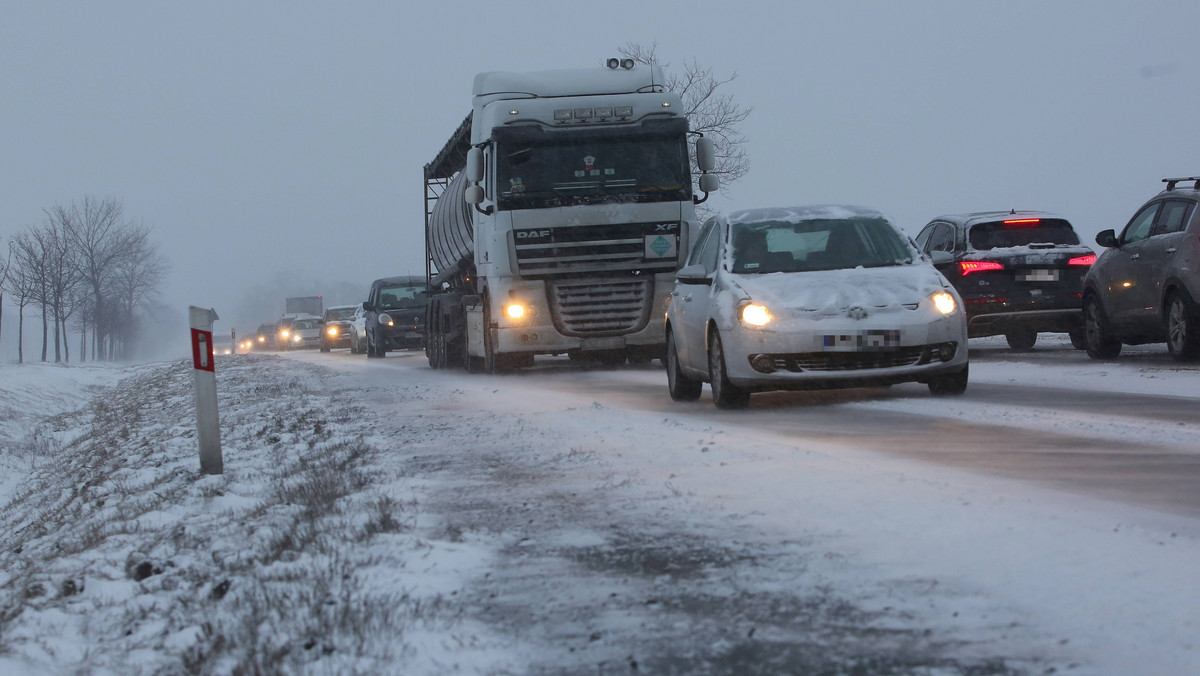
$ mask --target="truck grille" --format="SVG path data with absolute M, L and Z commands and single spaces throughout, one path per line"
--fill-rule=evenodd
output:
M 671 271 L 678 267 L 680 255 L 679 246 L 680 222 L 616 224 L 546 228 L 518 229 L 513 231 L 517 264 L 521 275 L 526 278 L 549 278 L 570 275 L 641 271 L 648 272 Z
M 591 278 L 579 280 L 552 280 L 548 282 L 548 299 L 555 327 L 561 334 L 580 337 L 620 335 L 639 331 L 647 325 L 654 296 L 653 277 L 641 279 L 615 279 Z

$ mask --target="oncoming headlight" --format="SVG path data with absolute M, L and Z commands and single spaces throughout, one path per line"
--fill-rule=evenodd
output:
M 332 337 L 336 337 L 339 332 L 337 326 L 330 326 L 327 330 L 328 335 Z
M 520 319 L 525 316 L 526 311 L 524 306 L 518 303 L 513 303 L 508 305 L 503 309 L 506 316 L 512 319 Z
M 941 314 L 946 315 L 954 313 L 957 309 L 957 305 L 953 296 L 949 293 L 945 291 L 939 291 L 930 296 L 934 306 Z
M 741 309 L 741 315 L 742 321 L 749 325 L 761 327 L 766 325 L 772 320 L 772 316 L 768 309 L 762 305 L 752 303 L 745 306 Z

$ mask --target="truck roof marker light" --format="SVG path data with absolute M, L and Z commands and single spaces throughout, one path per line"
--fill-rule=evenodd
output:
M 574 112 L 572 109 L 559 109 L 554 111 L 554 119 L 557 121 L 564 121 L 572 119 Z
M 1096 254 L 1090 254 L 1088 255 L 1072 258 L 1067 263 L 1072 266 L 1090 266 L 1094 264 L 1097 258 Z
M 965 276 L 975 272 L 999 270 L 1005 269 L 1001 263 L 990 261 L 959 261 L 961 275 Z
M 671 102 L 669 101 L 665 101 L 661 103 L 661 107 L 664 108 L 670 108 L 671 106 Z
M 633 106 L 618 106 L 613 109 L 614 115 L 618 117 L 632 117 L 633 113 Z
M 614 57 L 614 58 L 608 58 L 606 64 L 609 69 L 616 69 L 620 67 L 621 63 L 620 59 Z
M 621 61 L 620 64 L 621 67 L 626 70 L 632 70 L 635 66 L 635 61 L 631 58 L 626 58 Z
M 518 115 L 520 111 L 514 108 L 509 110 L 509 115 L 513 116 Z

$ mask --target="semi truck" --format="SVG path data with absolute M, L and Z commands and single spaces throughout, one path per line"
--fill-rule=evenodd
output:
M 488 373 L 533 365 L 534 355 L 561 355 L 609 363 L 644 362 L 665 356 L 664 308 L 678 269 L 684 264 L 696 225 L 695 207 L 718 188 L 712 140 L 690 131 L 679 95 L 665 90 L 662 68 L 611 58 L 602 67 L 521 73 L 484 71 L 474 78 L 472 110 L 424 170 L 427 300 L 426 353 L 431 368 L 459 367 Z M 694 137 L 699 190 L 693 188 L 689 139 Z
M 292 297 L 288 297 L 285 302 L 285 310 L 284 314 L 293 314 L 302 313 L 320 317 L 323 313 L 323 297 L 319 296 Z

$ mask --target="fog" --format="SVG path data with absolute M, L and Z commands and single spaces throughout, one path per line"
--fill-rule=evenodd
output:
M 625 43 L 655 44 L 669 70 L 693 58 L 722 78 L 737 74 L 722 90 L 754 110 L 743 126 L 751 171 L 709 200 L 715 210 L 810 203 L 854 203 L 880 209 L 912 234 L 939 213 L 1030 207 L 1069 217 L 1087 244 L 1101 228 L 1120 227 L 1167 176 L 1200 175 L 1200 138 L 1192 131 L 1200 90 L 1187 74 L 1200 54 L 1194 35 L 1200 4 L 1187 0 L 1155 2 L 837 3 L 720 2 L 563 4 L 471 1 L 460 3 L 204 3 L 5 3 L 0 28 L 0 243 L 45 219 L 44 209 L 90 196 L 119 198 L 130 221 L 148 226 L 172 269 L 150 321 L 182 356 L 187 305 L 216 308 L 219 330 L 249 331 L 281 312 L 285 296 L 320 294 L 330 303 L 356 302 L 374 277 L 424 273 L 422 170 L 469 111 L 472 80 L 476 71 L 598 66 Z M 4 307 L 0 357 L 15 359 L 16 308 Z M 26 345 L 26 358 L 40 356 L 40 327 Z

